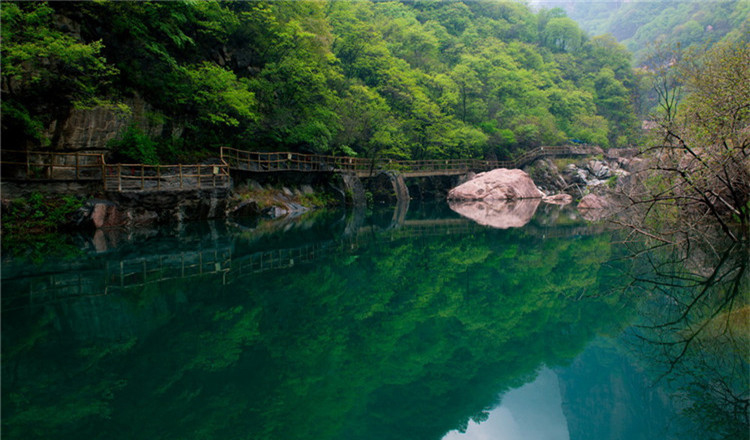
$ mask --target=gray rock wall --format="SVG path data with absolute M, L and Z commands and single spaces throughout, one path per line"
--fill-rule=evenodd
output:
M 81 209 L 77 212 L 73 221 L 73 226 L 83 229 L 97 229 L 139 227 L 157 224 L 178 223 L 189 221 L 219 218 L 226 216 L 226 212 L 229 201 L 229 189 L 212 189 L 206 190 L 136 192 L 108 192 L 105 199 L 92 199 L 87 201 Z
M 170 133 L 165 133 L 167 126 L 164 122 L 164 118 L 143 99 L 137 96 L 124 100 L 125 108 L 114 106 L 99 106 L 88 109 L 79 109 L 71 108 L 68 114 L 64 119 L 54 120 L 46 130 L 45 135 L 51 142 L 50 149 L 57 150 L 77 151 L 84 150 L 106 150 L 110 141 L 114 139 L 130 125 L 135 124 L 142 131 L 151 137 L 166 135 L 178 137 L 182 131 L 180 127 L 172 128 Z
M 402 175 L 396 172 L 390 171 L 385 171 L 377 173 L 375 176 L 366 178 L 364 182 L 365 188 L 372 194 L 373 200 L 378 203 L 393 204 L 402 203 L 410 199 L 409 190 Z

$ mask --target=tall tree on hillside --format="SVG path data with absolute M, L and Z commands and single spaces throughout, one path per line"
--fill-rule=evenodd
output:
M 636 227 L 669 243 L 704 235 L 708 224 L 718 224 L 723 233 L 734 242 L 750 239 L 750 43 L 746 41 L 718 44 L 705 53 L 690 55 L 674 66 L 683 82 L 687 97 L 675 107 L 673 100 L 663 103 L 666 110 L 659 119 L 658 139 L 650 150 L 654 157 L 652 176 L 643 188 L 645 192 L 632 196 L 637 206 L 645 207 L 643 216 Z

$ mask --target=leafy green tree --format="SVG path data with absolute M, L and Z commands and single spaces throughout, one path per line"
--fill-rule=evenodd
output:
M 465 64 L 459 64 L 454 67 L 450 74 L 451 77 L 458 87 L 459 94 L 457 103 L 458 107 L 458 113 L 462 122 L 467 122 L 467 111 L 471 98 L 475 97 L 480 91 L 481 83 L 475 71 Z
M 581 48 L 585 40 L 585 35 L 574 21 L 567 17 L 558 17 L 549 19 L 540 34 L 540 39 L 543 45 L 555 51 L 568 52 L 575 52 Z
M 289 148 L 324 153 L 330 151 L 333 139 L 339 127 L 338 117 L 334 110 L 339 99 L 337 90 L 341 75 L 334 65 L 331 50 L 331 39 L 327 37 L 328 30 L 324 22 L 322 6 L 318 4 L 306 3 L 302 7 L 296 4 L 279 2 L 271 4 L 271 8 L 280 19 L 277 36 L 280 40 L 280 46 L 288 48 L 274 54 L 257 76 L 252 79 L 251 90 L 256 93 L 262 115 L 257 128 L 258 142 L 262 145 L 267 142 L 280 148 Z
M 95 104 L 106 90 L 108 82 L 117 71 L 102 56 L 102 41 L 83 43 L 55 26 L 54 10 L 45 3 L 4 2 L 0 12 L 2 16 L 2 92 L 2 129 L 6 148 L 23 148 L 49 143 L 42 133 L 52 121 L 64 117 L 73 106 L 84 107 Z
M 397 123 L 390 108 L 383 97 L 367 86 L 360 86 L 354 85 L 348 88 L 348 93 L 341 102 L 340 115 L 342 128 L 337 136 L 336 144 L 353 149 L 356 154 L 361 154 L 368 158 L 375 159 L 381 154 L 389 156 L 403 157 L 405 153 L 399 149 L 403 141 L 400 141 Z
M 181 103 L 184 107 L 183 114 L 193 115 L 193 121 L 190 125 L 196 133 L 192 136 L 199 137 L 201 132 L 239 127 L 242 122 L 246 125 L 260 117 L 257 113 L 257 105 L 254 94 L 248 89 L 249 85 L 247 80 L 238 79 L 233 72 L 214 64 L 205 62 L 194 68 L 187 68 L 185 72 L 187 90 L 183 93 Z

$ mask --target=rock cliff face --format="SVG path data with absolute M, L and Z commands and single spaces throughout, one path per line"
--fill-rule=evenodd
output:
M 541 199 L 544 195 L 536 186 L 527 173 L 521 170 L 501 168 L 478 174 L 472 179 L 452 189 L 448 194 L 448 200 L 502 200 L 535 199 Z
M 169 133 L 164 133 L 166 126 L 155 110 L 142 98 L 136 96 L 124 100 L 125 108 L 121 108 L 113 106 L 99 106 L 89 109 L 70 109 L 66 117 L 52 122 L 45 132 L 45 137 L 51 141 L 51 148 L 57 150 L 77 151 L 86 150 L 106 150 L 109 142 L 114 139 L 131 124 L 135 124 L 138 128 L 150 137 L 157 137 L 165 134 L 178 137 L 181 133 L 181 128 L 172 128 Z
M 224 217 L 228 201 L 228 189 L 213 189 L 211 190 L 174 191 L 164 191 L 143 193 L 137 192 L 109 193 L 106 200 L 98 199 L 92 199 L 86 202 L 76 215 L 72 226 L 86 229 L 113 228 L 128 227 L 180 222 Z
M 393 204 L 402 203 L 409 200 L 410 197 L 408 188 L 402 174 L 391 171 L 377 172 L 377 174 L 364 180 L 365 189 L 372 194 L 373 201 L 377 203 Z

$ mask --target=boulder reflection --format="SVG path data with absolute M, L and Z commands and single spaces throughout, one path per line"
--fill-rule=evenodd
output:
M 529 223 L 534 216 L 541 201 L 540 197 L 536 199 L 502 200 L 478 201 L 460 201 L 450 200 L 449 203 L 450 208 L 461 215 L 476 222 L 481 225 L 499 229 L 517 228 L 522 227 Z

